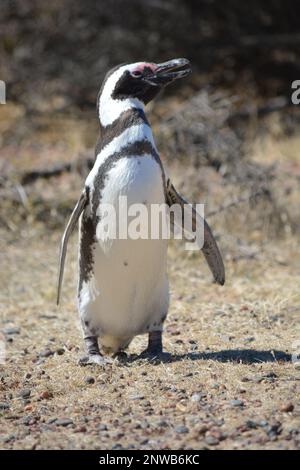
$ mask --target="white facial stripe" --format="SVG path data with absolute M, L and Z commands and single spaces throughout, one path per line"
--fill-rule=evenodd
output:
M 147 124 L 139 124 L 125 129 L 123 133 L 116 137 L 105 146 L 97 156 L 94 166 L 88 176 L 86 180 L 86 186 L 93 188 L 93 181 L 98 172 L 99 168 L 105 161 L 108 158 L 116 152 L 120 152 L 123 148 L 135 142 L 144 140 L 148 140 L 152 145 L 157 152 L 151 129 Z
M 101 123 L 104 127 L 111 124 L 120 117 L 121 114 L 126 111 L 133 108 L 144 109 L 144 104 L 139 100 L 135 98 L 128 99 L 124 100 L 118 100 L 110 98 L 105 101 L 104 103 L 100 104 L 99 111 L 99 118 Z
M 125 70 L 132 71 L 138 67 L 143 65 L 143 62 L 138 62 L 133 64 L 123 66 L 118 69 L 107 79 L 100 97 L 99 106 L 99 118 L 102 126 L 106 126 L 111 124 L 125 111 L 132 108 L 144 109 L 144 104 L 139 100 L 135 98 L 131 98 L 123 100 L 112 99 L 112 94 L 118 81 L 123 74 Z

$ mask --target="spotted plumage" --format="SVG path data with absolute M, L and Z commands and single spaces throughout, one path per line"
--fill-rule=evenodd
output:
M 177 59 L 162 64 L 141 62 L 117 67 L 108 74 L 103 83 L 98 98 L 97 107 L 100 125 L 100 134 L 96 148 L 96 157 L 94 165 L 86 180 L 83 192 L 73 212 L 62 240 L 58 297 L 59 298 L 68 239 L 81 214 L 79 232 L 79 262 L 78 307 L 88 356 L 81 362 L 103 364 L 107 361 L 102 352 L 116 353 L 127 347 L 135 335 L 146 333 L 150 336 L 147 352 L 158 354 L 162 352 L 161 332 L 169 308 L 169 289 L 167 273 L 167 239 L 136 239 L 113 237 L 111 232 L 106 230 L 104 209 L 108 203 L 118 210 L 118 199 L 126 195 L 128 206 L 140 202 L 146 205 L 161 204 L 185 203 L 166 175 L 153 139 L 152 131 L 144 112 L 144 106 L 157 95 L 161 88 L 190 72 L 189 62 L 185 59 Z M 224 284 L 224 268 L 218 248 L 209 228 L 206 223 L 203 252 L 219 284 Z M 192 209 L 193 222 L 200 216 Z

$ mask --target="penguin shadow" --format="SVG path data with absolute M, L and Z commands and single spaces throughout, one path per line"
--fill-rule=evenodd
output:
M 239 364 L 269 363 L 281 361 L 282 362 L 291 362 L 292 358 L 291 354 L 286 353 L 282 351 L 270 349 L 271 350 L 241 349 L 231 349 L 227 350 L 223 350 L 214 352 L 201 352 L 195 351 L 182 354 L 173 354 L 166 352 L 155 358 L 149 358 L 148 361 L 155 364 L 177 362 L 188 359 L 193 361 L 206 360 L 206 361 L 211 360 L 224 363 L 229 362 Z M 138 355 L 131 355 L 127 357 L 126 362 L 133 362 L 141 360 L 146 360 Z

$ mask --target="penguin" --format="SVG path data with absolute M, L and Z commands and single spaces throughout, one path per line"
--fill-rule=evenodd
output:
M 61 241 L 57 298 L 59 304 L 68 240 L 79 220 L 78 293 L 78 307 L 87 356 L 80 359 L 80 365 L 93 364 L 104 366 L 111 361 L 110 355 L 116 355 L 126 349 L 136 335 L 148 334 L 148 345 L 141 357 L 158 358 L 163 355 L 162 335 L 163 327 L 169 308 L 169 287 L 167 271 L 167 256 L 168 240 L 163 238 L 151 239 L 113 237 L 103 226 L 104 214 L 102 208 L 109 204 L 117 208 L 117 202 L 121 195 L 127 198 L 128 205 L 139 203 L 148 206 L 154 204 L 178 204 L 182 207 L 189 204 L 177 191 L 165 171 L 155 144 L 151 128 L 145 114 L 145 107 L 165 87 L 176 80 L 187 76 L 191 71 L 190 61 L 180 58 L 161 63 L 141 62 L 120 65 L 108 72 L 102 84 L 97 100 L 97 108 L 100 125 L 100 134 L 96 147 L 94 165 L 86 179 L 84 187 L 67 225 Z M 210 228 L 193 207 L 189 205 L 194 228 L 199 221 L 203 222 L 204 232 L 203 254 L 217 283 L 223 285 L 225 281 L 225 272 L 221 254 Z

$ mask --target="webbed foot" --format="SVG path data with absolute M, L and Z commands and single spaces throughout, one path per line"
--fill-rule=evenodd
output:
M 78 363 L 82 366 L 91 365 L 96 364 L 102 367 L 104 367 L 110 364 L 112 364 L 112 360 L 109 358 L 103 357 L 102 355 L 98 354 L 90 354 L 87 356 L 85 356 L 79 359 Z

